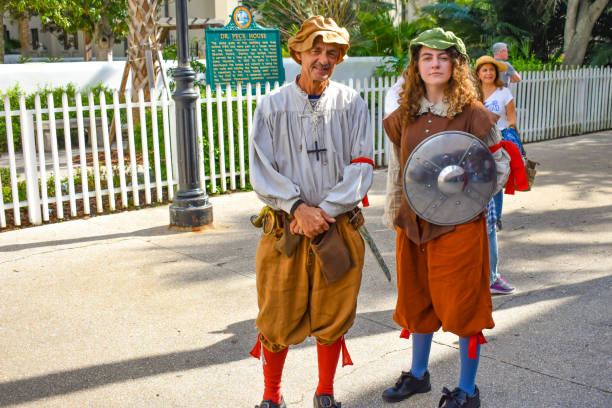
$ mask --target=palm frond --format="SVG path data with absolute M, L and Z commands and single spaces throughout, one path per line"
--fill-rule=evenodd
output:
M 422 11 L 427 14 L 431 14 L 440 18 L 469 21 L 474 24 L 480 24 L 482 21 L 471 14 L 469 9 L 461 6 L 455 3 L 440 3 L 433 5 L 423 7 Z

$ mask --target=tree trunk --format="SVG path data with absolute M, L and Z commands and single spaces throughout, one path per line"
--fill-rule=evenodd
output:
M 93 36 L 93 40 L 95 49 L 96 61 L 113 61 L 112 49 L 115 41 L 115 35 L 106 16 L 103 13 L 101 20 L 95 24 Z
M 0 32 L 1 30 L 0 37 L 0 64 L 4 64 L 4 52 L 5 44 L 4 39 L 5 35 L 4 26 L 4 12 L 0 7 Z
M 84 62 L 91 61 L 93 56 L 92 49 L 93 44 L 92 39 L 91 33 L 83 31 L 83 58 Z
M 148 73 L 146 65 L 146 51 L 148 50 L 152 52 L 154 59 L 154 69 L 156 73 L 160 69 L 159 64 L 155 56 L 160 47 L 157 41 L 157 32 L 156 25 L 157 15 L 156 11 L 157 7 L 157 0 L 128 0 L 128 9 L 130 17 L 128 21 L 129 28 L 128 37 L 128 57 L 132 78 L 132 96 L 137 97 L 139 89 L 143 89 L 145 100 L 150 100 L 150 94 Z
M 20 43 L 21 47 L 20 52 L 23 57 L 27 57 L 31 56 L 32 52 L 32 48 L 30 31 L 29 24 L 29 16 L 25 15 L 19 19 Z
M 569 0 L 564 31 L 564 58 L 562 64 L 568 66 L 579 66 L 583 64 L 588 45 L 591 39 L 591 33 L 596 22 L 610 0 L 596 0 L 592 2 L 589 0 Z

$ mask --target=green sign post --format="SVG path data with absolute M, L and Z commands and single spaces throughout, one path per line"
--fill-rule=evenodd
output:
M 281 85 L 285 79 L 280 42 L 280 34 L 278 29 L 264 28 L 255 23 L 250 12 L 247 8 L 239 6 L 234 9 L 231 21 L 224 28 L 207 28 L 205 32 L 206 44 L 206 79 L 210 86 L 243 83 L 258 83 L 273 82 L 278 81 Z

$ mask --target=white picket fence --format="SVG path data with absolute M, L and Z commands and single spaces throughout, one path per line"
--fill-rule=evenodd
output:
M 94 94 L 88 94 L 85 105 L 77 94 L 75 106 L 69 106 L 67 96 L 63 94 L 61 107 L 54 107 L 52 95 L 48 95 L 44 109 L 38 96 L 35 100 L 35 109 L 27 109 L 24 95 L 20 99 L 19 106 L 11 106 L 7 97 L 4 101 L 4 111 L 0 105 L 0 116 L 5 118 L 8 152 L 0 155 L 0 167 L 9 167 L 12 199 L 5 204 L 0 180 L 0 228 L 6 228 L 9 214 L 9 224 L 21 225 L 26 211 L 28 221 L 34 225 L 49 221 L 52 214 L 57 220 L 92 214 L 91 201 L 97 213 L 172 200 L 177 181 L 175 105 L 165 92 L 159 95 L 154 92 L 150 102 L 146 102 L 141 92 L 135 102 L 127 93 L 122 104 L 116 91 L 108 104 L 102 92 L 96 105 Z M 521 73 L 524 81 L 514 86 L 521 137 L 526 143 L 604 129 L 612 128 L 612 70 L 608 68 L 582 68 L 580 69 Z M 199 169 L 201 187 L 212 193 L 246 188 L 248 177 L 248 135 L 252 126 L 253 110 L 263 95 L 279 85 L 266 83 L 263 89 L 259 86 L 216 87 L 214 97 L 212 88 L 207 87 L 203 97 L 197 100 L 197 135 L 200 142 Z M 349 80 L 345 84 L 360 92 L 370 109 L 375 162 L 379 166 L 386 166 L 389 146 L 382 125 L 385 92 L 397 78 L 379 78 Z M 13 126 L 13 118 L 20 124 L 21 152 L 15 149 Z M 55 194 L 49 195 L 45 187 L 52 176 Z M 58 145 L 58 126 L 62 130 L 64 147 Z M 25 185 L 25 197 L 15 193 Z M 153 145 L 153 155 L 149 157 L 149 139 Z M 93 178 L 92 189 L 83 180 Z M 111 144 L 111 125 L 116 136 Z M 136 135 L 136 123 L 140 123 L 140 134 Z M 78 157 L 80 164 L 73 165 L 73 157 Z M 89 131 L 89 140 L 84 139 L 86 127 Z M 73 135 L 77 145 L 73 150 Z M 102 146 L 97 144 L 101 136 Z M 124 157 L 125 147 L 129 153 Z
M 612 128 L 612 67 L 561 69 L 546 71 L 521 72 L 522 79 L 520 83 L 510 85 L 516 98 L 515 102 L 517 109 L 517 121 L 522 141 L 527 143 L 540 141 Z

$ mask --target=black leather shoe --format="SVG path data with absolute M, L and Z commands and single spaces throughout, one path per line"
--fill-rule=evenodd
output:
M 421 379 L 416 378 L 409 372 L 403 372 L 393 387 L 386 390 L 382 393 L 382 399 L 387 402 L 398 402 L 408 398 L 415 394 L 429 392 L 431 389 L 429 372 L 427 370 Z
M 273 401 L 269 400 L 264 400 L 259 404 L 261 405 L 256 405 L 255 408 L 286 408 L 286 405 L 283 398 L 281 396 L 281 400 L 280 403 L 274 403 Z
M 445 386 L 443 389 L 443 395 L 439 403 L 439 407 L 448 408 L 480 408 L 479 388 L 475 386 L 475 394 L 472 396 L 468 396 L 466 392 L 456 387 L 451 393 Z
M 323 394 L 319 395 L 315 394 L 314 397 L 313 401 L 314 405 L 314 408 L 341 408 L 341 403 L 339 402 L 335 402 L 334 397 L 331 395 L 327 394 Z

